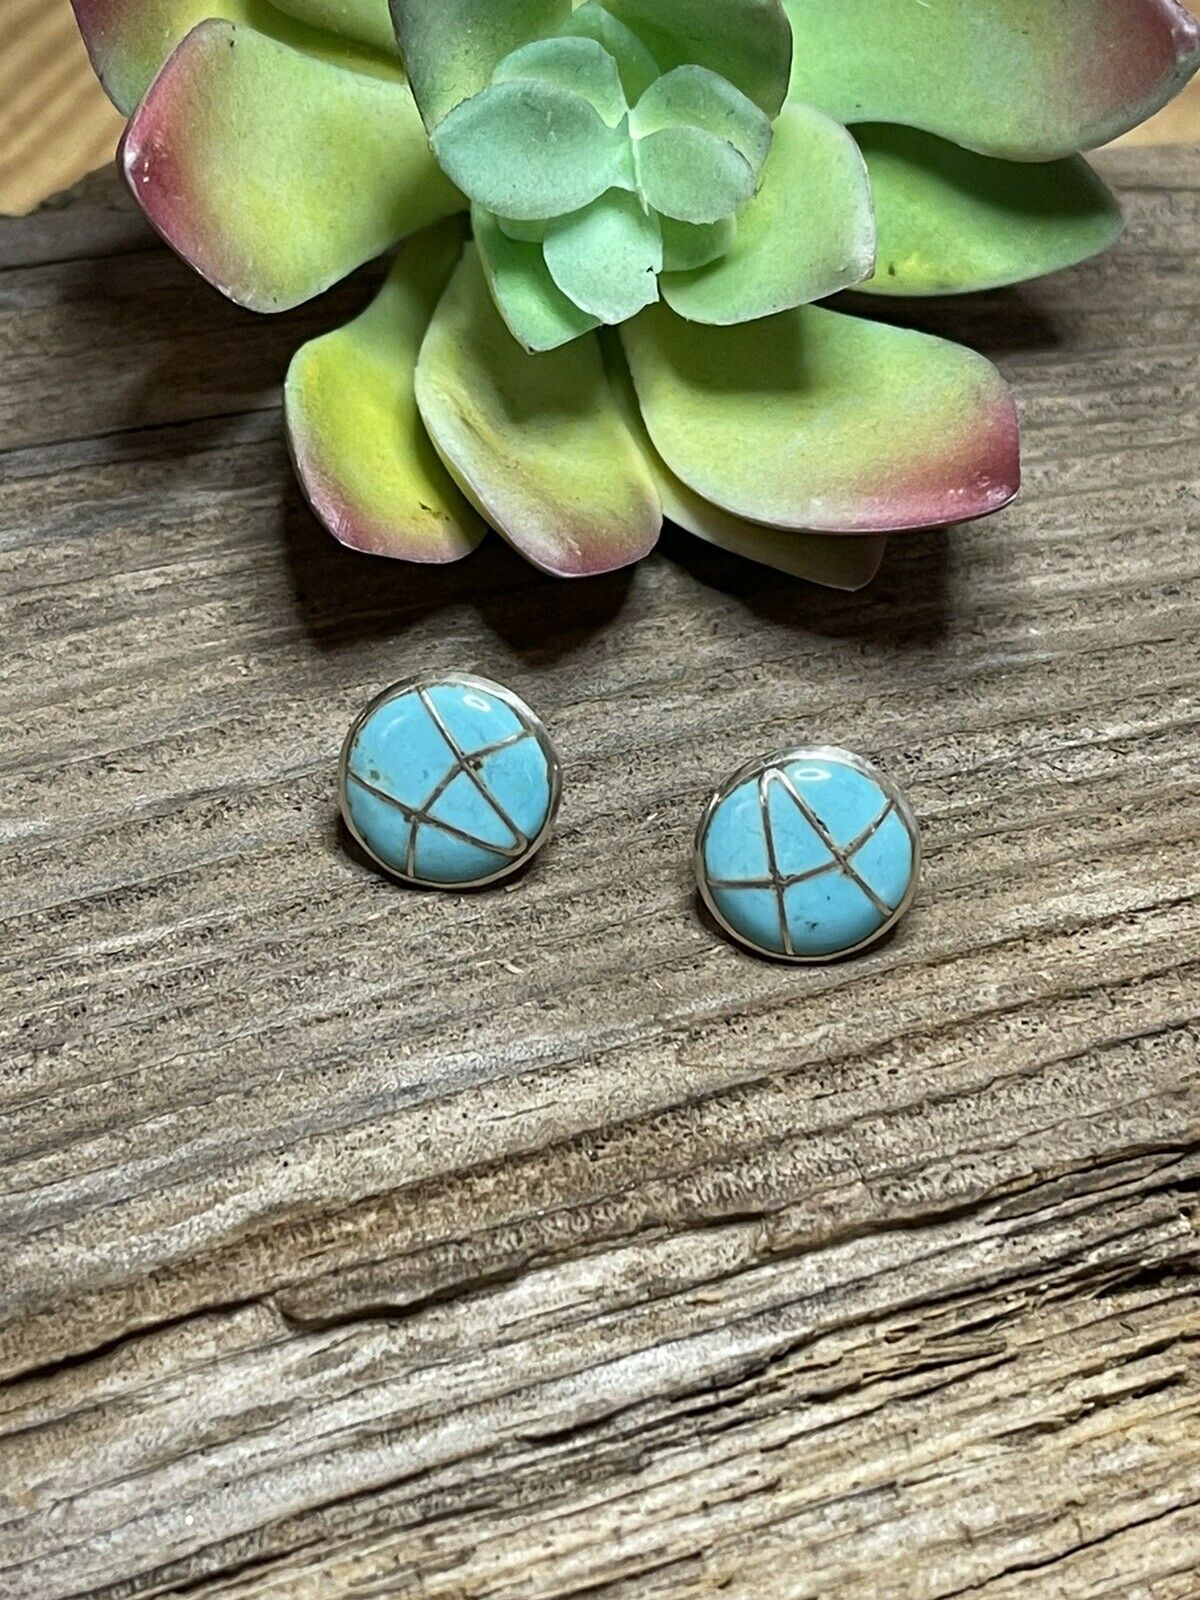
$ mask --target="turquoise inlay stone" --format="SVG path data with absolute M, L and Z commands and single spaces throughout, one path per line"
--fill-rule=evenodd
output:
M 545 729 L 529 707 L 501 686 L 463 674 L 434 679 L 397 685 L 379 697 L 360 715 L 347 738 L 342 757 L 341 807 L 348 828 L 371 857 L 389 873 L 414 883 L 443 888 L 474 887 L 517 871 L 547 840 L 558 808 L 561 769 Z
M 862 948 L 878 939 L 900 919 L 915 894 L 919 872 L 919 837 L 916 822 L 903 797 L 868 763 L 844 750 L 800 750 L 759 762 L 735 775 L 714 799 L 704 816 L 696 844 L 699 885 L 707 904 L 727 932 L 760 953 L 795 961 L 826 961 Z

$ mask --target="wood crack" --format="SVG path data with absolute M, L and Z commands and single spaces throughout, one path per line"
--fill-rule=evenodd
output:
M 1064 1549 L 1034 1560 L 1017 1562 L 985 1581 L 941 1592 L 938 1600 L 958 1600 L 962 1595 L 983 1593 L 999 1579 L 1027 1575 L 1062 1566 L 1079 1554 L 1108 1544 L 1131 1530 L 1151 1528 L 1176 1515 L 1182 1507 L 1175 1505 L 1165 1510 L 1140 1518 L 1113 1530 L 1107 1531 L 1093 1539 L 1084 1539 Z M 1199 1498 L 1183 1502 L 1185 1506 L 1200 1505 Z

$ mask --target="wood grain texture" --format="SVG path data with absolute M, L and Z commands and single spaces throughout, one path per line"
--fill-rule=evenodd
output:
M 935 1600 L 1186 1600 L 1200 1572 L 1200 1003 L 1198 393 L 1200 199 L 1195 152 L 1123 152 L 1104 163 L 1128 200 L 1130 236 L 1107 260 L 1021 291 L 907 313 L 993 353 L 1016 385 L 1026 417 L 1027 492 L 1015 509 L 976 527 L 896 539 L 880 582 L 858 598 L 817 593 L 675 537 L 636 572 L 570 587 L 539 578 L 494 540 L 462 567 L 435 574 L 350 556 L 317 529 L 293 489 L 278 425 L 278 386 L 292 348 L 363 301 L 370 274 L 299 314 L 257 321 L 220 300 L 150 239 L 108 176 L 0 235 L 0 707 L 0 983 L 0 1597 L 507 1600 Z M 924 897 L 892 942 L 852 964 L 812 973 L 763 965 L 727 946 L 697 915 L 689 875 L 690 831 L 707 792 L 745 756 L 804 736 L 862 748 L 905 784 L 925 824 Z M 568 775 L 561 834 L 531 874 L 510 890 L 464 900 L 398 891 L 346 854 L 335 823 L 334 766 L 344 727 L 368 694 L 417 665 L 479 669 L 525 692 L 556 733 Z

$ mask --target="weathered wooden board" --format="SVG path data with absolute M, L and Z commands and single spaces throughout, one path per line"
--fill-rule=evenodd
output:
M 1199 1082 L 1200 189 L 1192 153 L 1110 157 L 1130 204 L 1131 235 L 1108 260 L 1021 292 L 913 313 L 994 353 L 1017 385 L 1026 415 L 1028 487 L 1020 506 L 985 525 L 896 541 L 879 584 L 854 599 L 805 590 L 676 537 L 634 574 L 569 588 L 538 578 L 497 542 L 449 573 L 392 568 L 341 552 L 314 526 L 292 486 L 278 427 L 278 385 L 291 348 L 363 299 L 363 281 L 292 317 L 260 322 L 227 306 L 141 231 L 107 178 L 0 236 L 0 625 L 2 629 L 0 1123 L 0 1596 L 288 1597 L 931 1600 L 954 1595 L 1180 1600 L 1200 1593 Z M 896 939 L 854 964 L 812 973 L 762 965 L 728 947 L 695 913 L 690 834 L 706 792 L 748 753 L 808 735 L 863 748 L 906 784 L 926 826 L 926 892 Z M 554 727 L 569 773 L 561 837 L 517 888 L 463 901 L 389 888 L 342 849 L 332 793 L 341 732 L 367 694 L 419 664 L 482 669 L 524 691 Z

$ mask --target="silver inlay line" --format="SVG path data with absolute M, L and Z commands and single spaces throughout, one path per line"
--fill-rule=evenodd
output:
M 820 818 L 795 787 L 785 771 L 775 770 L 766 775 L 767 782 L 774 781 L 781 785 L 829 851 L 844 874 L 849 877 L 885 919 L 891 916 L 894 908 L 887 905 L 854 867 L 849 856 L 872 836 L 875 827 L 881 826 L 892 806 L 890 802 L 885 813 L 880 816 L 868 831 L 863 841 L 846 850 L 839 847 Z
M 451 744 L 451 753 L 456 755 L 456 759 L 425 802 L 425 810 L 431 809 L 464 770 L 464 762 L 481 763 L 490 756 L 533 738 L 533 732 L 527 728 L 522 730 L 480 750 L 465 758 L 457 754 Z
M 890 801 L 878 817 L 844 850 L 822 865 L 797 873 L 780 876 L 779 881 L 785 890 L 836 871 L 844 870 L 839 856 L 852 857 L 870 841 L 896 809 L 895 803 Z M 730 890 L 743 889 L 772 890 L 776 885 L 776 880 L 769 877 L 754 879 L 722 879 L 710 875 L 708 881 L 713 888 Z
M 513 860 L 519 859 L 528 847 L 527 842 L 517 846 L 501 846 L 477 837 L 453 824 L 431 816 L 426 809 L 413 808 L 370 782 L 351 769 L 347 775 L 350 780 L 380 800 L 393 806 L 405 816 L 412 825 L 408 854 L 411 861 L 415 845 L 416 829 L 423 824 L 440 830 L 461 841 L 496 855 Z
M 769 809 L 769 790 L 770 772 L 764 772 L 758 779 L 758 798 L 761 820 L 767 852 L 770 878 L 776 901 L 783 952 L 790 957 L 796 955 L 789 928 L 783 881 L 779 873 L 773 831 Z
M 454 777 L 460 771 L 466 775 L 480 795 L 519 843 L 518 855 L 526 852 L 531 842 L 490 792 L 472 763 L 494 753 L 491 748 L 468 755 L 462 749 L 438 711 L 428 691 L 424 687 L 417 690 L 419 699 L 456 758 L 457 768 Z M 526 735 L 532 732 L 515 708 L 510 708 L 518 718 Z M 497 744 L 496 749 L 502 748 L 510 740 Z

